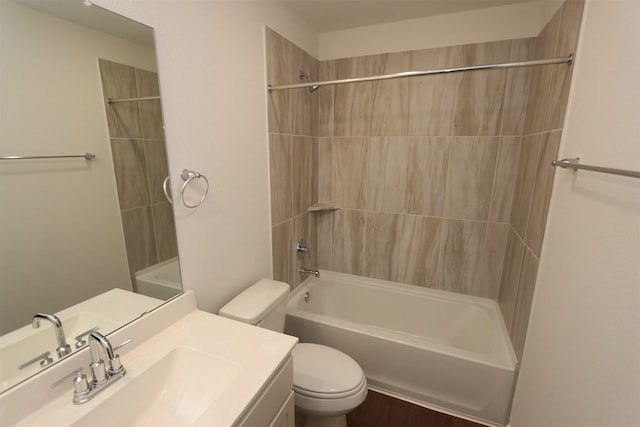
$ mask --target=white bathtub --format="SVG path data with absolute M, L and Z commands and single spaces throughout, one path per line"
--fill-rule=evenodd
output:
M 310 342 L 328 345 L 349 354 L 362 366 L 372 389 L 443 412 L 489 425 L 505 425 L 509 410 L 517 363 L 498 305 L 493 300 L 327 271 L 321 271 L 320 278 L 309 277 L 290 294 L 287 309 L 286 332 L 300 338 L 300 342 Z M 308 292 L 308 303 L 304 298 Z
M 182 292 L 182 287 L 179 263 L 178 256 L 141 270 L 135 273 L 136 287 L 136 292 L 140 294 L 164 300 L 174 297 Z

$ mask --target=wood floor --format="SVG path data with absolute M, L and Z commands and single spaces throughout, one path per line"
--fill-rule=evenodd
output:
M 348 427 L 484 427 L 479 424 L 434 411 L 397 399 L 370 390 L 364 403 L 347 415 L 347 421 Z

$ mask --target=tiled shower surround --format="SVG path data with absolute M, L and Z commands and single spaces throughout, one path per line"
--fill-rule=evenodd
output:
M 106 105 L 107 118 L 127 255 L 132 284 L 135 284 L 134 277 L 135 272 L 178 255 L 173 212 L 172 208 L 165 197 L 162 188 L 163 181 L 168 174 L 168 169 L 160 100 L 152 100 L 110 104 Z M 104 97 L 113 99 L 158 96 L 160 92 L 156 73 L 101 59 L 99 61 Z
M 269 129 L 274 277 L 296 286 L 301 280 L 297 272 L 300 266 L 325 269 L 491 298 L 499 301 L 518 358 L 522 353 L 541 249 L 554 171 L 549 162 L 557 155 L 573 67 L 562 65 L 483 71 L 322 87 L 312 93 L 305 89 L 272 92 L 269 97 Z M 298 70 L 303 70 L 315 80 L 329 80 L 410 71 L 564 56 L 575 52 L 583 6 L 583 1 L 566 1 L 537 37 L 324 61 L 318 61 L 270 29 L 266 29 L 268 82 L 273 85 L 298 83 Z M 295 255 L 295 242 L 302 238 L 311 243 L 311 256 L 306 260 Z M 331 204 L 339 209 L 310 212 L 306 209 L 317 203 Z

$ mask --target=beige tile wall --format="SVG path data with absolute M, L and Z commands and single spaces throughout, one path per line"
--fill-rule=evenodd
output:
M 531 68 L 530 87 L 517 170 L 512 172 L 516 187 L 509 223 L 510 227 L 500 289 L 499 302 L 518 358 L 522 355 L 543 241 L 554 171 L 550 164 L 558 153 L 571 79 L 572 67 L 564 65 Z M 536 39 L 532 59 L 548 58 L 575 53 L 584 3 L 582 0 L 570 0 L 565 2 Z
M 273 271 L 275 279 L 284 281 L 295 286 L 302 280 L 298 272 L 301 267 L 316 268 L 318 251 L 316 242 L 317 216 L 308 212 L 308 208 L 318 201 L 318 191 L 325 191 L 319 187 L 317 166 L 320 147 L 318 138 L 311 136 L 318 133 L 319 90 L 312 94 L 307 90 L 278 91 L 270 94 L 268 107 L 271 207 L 272 231 Z M 273 85 L 293 84 L 302 82 L 298 76 L 300 70 L 315 78 L 318 74 L 319 62 L 305 52 L 272 30 L 266 29 L 267 69 L 267 81 Z M 303 257 L 298 256 L 295 250 L 297 241 L 304 239 L 311 249 L 310 253 Z
M 269 124 L 274 258 L 274 277 L 296 285 L 301 281 L 296 271 L 303 265 L 498 299 L 518 355 L 522 352 L 548 208 L 553 175 L 550 161 L 557 155 L 572 68 L 566 65 L 556 65 L 320 87 L 314 94 L 302 89 L 270 94 Z M 538 38 L 502 41 L 318 62 L 276 33 L 267 29 L 268 81 L 272 84 L 296 83 L 299 66 L 318 81 L 396 72 L 561 56 L 575 51 L 583 1 L 569 1 L 560 9 Z M 295 241 L 302 237 L 311 242 L 312 256 L 302 261 L 294 253 Z M 309 213 L 303 210 L 315 201 L 334 204 L 339 210 Z M 290 120 L 297 113 L 303 126 L 294 126 Z
M 163 193 L 162 182 L 168 174 L 168 169 L 160 100 L 120 103 L 105 106 L 106 110 L 124 234 L 130 272 L 134 286 L 133 276 L 135 272 L 178 255 L 173 212 Z M 105 98 L 123 98 L 159 96 L 158 80 L 156 73 L 101 59 L 99 63 L 104 94 Z
M 521 133 L 524 123 L 529 73 L 503 70 L 337 86 L 319 99 L 319 201 L 337 205 L 341 210 L 331 213 L 314 214 L 318 220 L 318 267 L 412 284 L 484 296 L 497 299 L 515 187 L 516 166 L 521 144 Z M 320 63 L 320 78 L 327 79 L 515 60 L 525 58 L 533 49 L 534 39 L 526 39 L 326 61 Z

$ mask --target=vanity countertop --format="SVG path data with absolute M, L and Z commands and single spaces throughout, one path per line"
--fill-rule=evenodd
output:
M 136 425 L 162 425 L 168 422 L 166 418 L 152 420 L 148 414 L 155 416 L 163 411 L 151 410 L 145 413 L 145 406 L 158 407 L 159 397 L 166 389 L 140 389 L 138 385 L 146 383 L 138 381 L 150 367 L 162 367 L 161 373 L 167 372 L 166 387 L 171 389 L 173 384 L 180 384 L 180 389 L 199 387 L 196 401 L 191 397 L 179 402 L 180 394 L 173 403 L 180 412 L 189 404 L 187 411 L 195 418 L 189 424 L 200 425 L 231 426 L 239 419 L 287 359 L 296 343 L 297 338 L 248 325 L 195 309 L 195 299 L 192 293 L 187 293 L 146 316 L 108 336 L 114 346 L 131 337 L 134 342 L 118 351 L 128 374 L 84 405 L 73 405 L 71 401 L 73 392 L 71 379 L 52 390 L 50 385 L 64 375 L 80 367 L 87 373 L 90 356 L 87 351 L 56 366 L 0 396 L 0 424 L 63 426 L 82 425 L 86 420 L 95 421 L 102 417 L 93 417 L 93 411 L 102 406 L 109 407 L 110 415 L 122 410 L 114 396 L 136 390 L 136 398 L 121 406 L 132 406 L 145 416 L 135 422 Z M 189 367 L 183 378 L 179 369 L 177 374 L 166 371 L 175 370 L 174 354 L 187 354 L 187 363 L 202 359 L 205 366 Z M 216 365 L 215 371 L 208 370 L 207 365 Z M 149 377 L 163 376 L 154 371 Z

